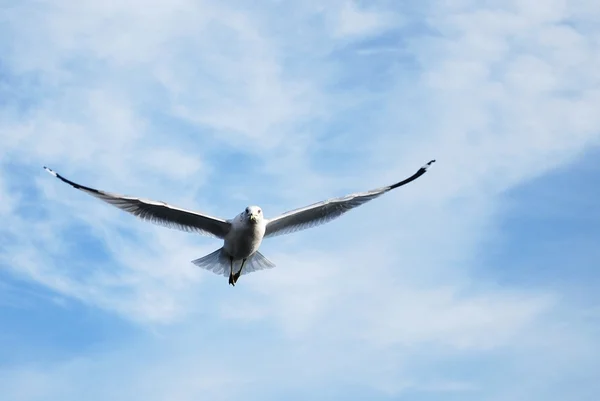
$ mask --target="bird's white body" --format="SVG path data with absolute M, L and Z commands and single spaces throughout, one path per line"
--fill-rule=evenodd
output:
M 246 210 L 235 217 L 234 219 L 230 220 L 231 228 L 225 237 L 223 248 L 227 254 L 235 260 L 242 260 L 250 257 L 258 250 L 262 242 L 266 229 L 266 220 L 263 218 L 261 209 L 256 206 L 249 206 Z

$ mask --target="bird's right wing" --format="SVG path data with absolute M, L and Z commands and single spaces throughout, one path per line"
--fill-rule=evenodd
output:
M 344 197 L 332 199 L 320 202 L 298 209 L 287 212 L 275 218 L 268 220 L 266 227 L 265 238 L 294 232 L 322 224 L 330 221 L 339 217 L 348 211 L 376 198 L 389 191 L 409 183 L 418 178 L 426 172 L 428 167 L 436 160 L 432 160 L 422 167 L 414 174 L 408 178 L 394 184 L 366 192 L 350 194 Z
M 103 191 L 80 185 L 63 177 L 63 176 L 44 166 L 44 169 L 57 178 L 75 188 L 104 201 L 139 218 L 152 222 L 156 224 L 189 232 L 196 232 L 203 235 L 210 236 L 223 239 L 230 229 L 231 225 L 228 221 L 195 212 L 182 209 L 172 206 L 166 203 L 133 197 L 124 196 Z

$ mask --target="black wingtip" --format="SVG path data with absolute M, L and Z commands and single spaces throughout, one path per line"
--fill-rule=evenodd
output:
M 50 174 L 56 177 L 58 177 L 58 174 L 51 169 L 46 166 L 42 166 L 44 167 L 42 168 Z
M 427 164 L 422 167 L 425 169 L 426 169 L 432 165 L 432 164 L 436 162 L 436 159 L 433 159 L 427 163 L 425 163 Z
M 404 180 L 390 186 L 389 189 L 394 189 L 409 183 L 413 181 L 423 175 L 432 164 L 436 162 L 436 159 L 432 159 L 418 170 L 417 172 L 410 177 Z
M 77 189 L 87 189 L 93 191 L 97 191 L 83 186 L 82 186 L 72 181 L 67 179 L 46 166 L 42 167 L 50 174 L 62 181 L 68 184 Z

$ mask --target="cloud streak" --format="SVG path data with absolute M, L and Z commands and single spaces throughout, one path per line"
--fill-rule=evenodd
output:
M 593 23 L 600 10 L 593 1 L 533 3 L 525 0 L 497 3 L 431 1 L 411 4 L 341 2 L 292 4 L 195 1 L 102 3 L 65 1 L 16 3 L 2 11 L 0 91 L 5 99 L 0 108 L 0 217 L 0 266 L 7 276 L 27 283 L 1 282 L 12 302 L 38 286 L 50 290 L 64 314 L 75 303 L 135 329 L 134 338 L 119 339 L 110 335 L 93 350 L 75 351 L 64 358 L 44 357 L 32 363 L 0 364 L 0 387 L 10 400 L 73 399 L 164 399 L 305 398 L 394 398 L 405 394 L 428 400 L 459 394 L 462 399 L 559 399 L 568 391 L 590 401 L 595 384 L 586 372 L 597 368 L 597 296 L 576 301 L 565 288 L 530 280 L 520 286 L 517 268 L 512 283 L 502 283 L 498 263 L 516 264 L 516 254 L 491 264 L 506 235 L 501 229 L 506 194 L 580 158 L 599 141 L 600 33 Z M 228 218 L 252 202 L 272 215 L 322 199 L 393 183 L 433 157 L 439 160 L 424 178 L 358 209 L 332 224 L 311 231 L 265 241 L 263 251 L 278 268 L 245 276 L 233 292 L 221 278 L 193 268 L 190 261 L 219 247 L 216 242 L 142 223 L 49 178 L 40 168 L 45 163 L 83 185 L 154 199 Z M 550 263 L 543 254 L 535 254 L 537 263 Z

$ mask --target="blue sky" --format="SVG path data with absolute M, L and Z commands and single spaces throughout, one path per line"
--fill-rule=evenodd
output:
M 281 400 L 544 400 L 596 400 L 600 389 L 596 373 L 600 369 L 599 222 L 598 196 L 600 107 L 600 5 L 593 0 L 433 1 L 406 2 L 156 1 L 21 1 L 0 5 L 0 379 L 2 400 Z M 150 198 L 228 218 L 250 204 L 260 204 L 267 217 L 329 197 L 386 185 L 409 175 L 431 158 L 439 160 L 425 176 L 322 227 L 266 241 L 260 250 L 278 267 L 242 277 L 234 289 L 225 278 L 194 268 L 190 261 L 219 248 L 219 241 L 162 228 L 138 220 L 58 182 L 40 168 L 45 164 L 75 181 L 101 189 Z

